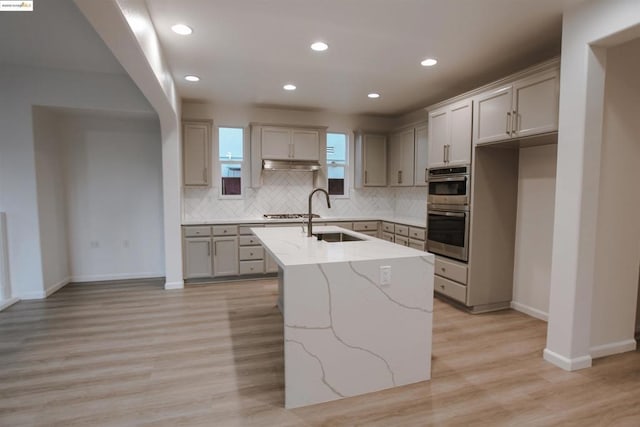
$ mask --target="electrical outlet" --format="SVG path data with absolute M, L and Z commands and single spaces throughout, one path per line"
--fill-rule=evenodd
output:
M 387 286 L 391 285 L 391 266 L 380 266 L 380 285 L 383 286 Z

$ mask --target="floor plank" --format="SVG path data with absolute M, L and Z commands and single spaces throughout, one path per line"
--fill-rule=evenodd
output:
M 284 410 L 282 319 L 276 307 L 277 281 L 265 280 L 190 286 L 183 290 L 165 291 L 160 281 L 68 285 L 46 300 L 21 302 L 0 313 L 0 426 L 343 426 L 510 425 L 640 425 L 640 351 L 596 360 L 592 369 L 567 373 L 541 360 L 546 337 L 546 324 L 512 310 L 471 316 L 438 300 L 434 301 L 433 360 L 431 381 L 294 410 Z

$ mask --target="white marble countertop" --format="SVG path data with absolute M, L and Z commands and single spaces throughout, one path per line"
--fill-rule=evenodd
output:
M 385 215 L 386 216 L 340 217 L 334 217 L 330 216 L 318 218 L 314 218 L 313 221 L 323 223 L 323 222 L 354 221 L 384 221 L 418 227 L 425 228 L 426 224 L 426 218 L 402 217 L 397 217 Z M 282 223 L 300 223 L 303 219 L 266 219 L 262 217 L 257 217 L 253 218 L 229 219 L 217 219 L 205 221 L 183 221 L 182 225 L 207 225 L 230 224 L 259 224 Z
M 333 226 L 318 226 L 313 228 L 313 233 L 326 232 L 341 232 L 359 237 L 363 241 L 335 242 L 318 241 L 315 236 L 310 238 L 302 231 L 302 227 L 280 227 L 276 228 L 260 227 L 252 228 L 253 232 L 276 261 L 283 268 L 288 266 L 369 260 L 420 257 L 427 257 L 434 263 L 434 256 L 429 253 L 399 245 L 352 231 Z

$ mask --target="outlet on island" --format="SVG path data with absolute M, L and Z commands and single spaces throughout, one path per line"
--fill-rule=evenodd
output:
M 380 266 L 380 276 L 379 280 L 380 286 L 387 286 L 391 285 L 391 266 Z

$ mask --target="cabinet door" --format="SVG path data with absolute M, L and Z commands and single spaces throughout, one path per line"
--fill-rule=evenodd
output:
M 212 253 L 211 248 L 212 242 L 210 238 L 206 238 L 190 238 L 184 239 L 184 249 L 185 253 L 184 260 L 184 279 L 207 277 L 212 277 Z
M 293 144 L 292 153 L 294 158 L 298 160 L 319 160 L 319 131 L 300 130 L 294 129 L 292 132 L 292 138 Z
M 387 182 L 386 161 L 386 136 L 380 135 L 365 134 L 363 144 L 364 182 L 364 186 L 386 186 Z
M 237 237 L 222 237 L 213 239 L 214 254 L 213 255 L 213 277 L 222 276 L 237 275 L 239 270 L 238 257 L 238 246 Z
M 447 165 L 471 164 L 472 126 L 472 100 L 470 99 L 451 106 L 450 111 L 450 139 L 447 151 Z
M 291 158 L 292 154 L 291 137 L 291 129 L 271 127 L 263 127 L 261 134 L 261 150 L 263 159 L 282 159 L 287 160 Z
M 476 99 L 476 107 L 474 124 L 473 139 L 473 144 L 479 144 L 503 140 L 511 138 L 512 120 L 512 87 L 508 86 L 479 95 Z
M 412 186 L 414 182 L 414 129 L 410 129 L 400 134 L 400 145 L 401 149 L 400 152 L 399 173 L 397 173 L 398 185 L 403 186 Z
M 184 186 L 210 186 L 210 131 L 211 127 L 209 123 L 183 123 L 183 182 Z
M 401 162 L 402 154 L 401 139 L 402 133 L 398 132 L 390 135 L 388 149 L 388 184 L 391 186 L 395 186 L 399 185 L 400 179 Z
M 265 252 L 265 272 L 268 273 L 277 273 L 278 271 L 278 266 L 276 262 L 273 258 L 272 256 Z
M 428 158 L 427 163 L 429 168 L 437 167 L 445 165 L 445 146 L 448 144 L 450 131 L 449 122 L 449 115 L 446 107 L 441 109 L 430 112 L 429 116 L 428 141 L 429 139 Z
M 559 75 L 557 71 L 553 70 L 519 81 L 514 84 L 514 104 L 516 112 L 514 126 L 515 136 L 522 137 L 543 133 L 557 131 L 558 127 Z
M 415 128 L 415 148 L 414 185 L 419 186 L 423 186 L 427 185 L 428 173 L 427 175 L 428 163 L 428 129 L 426 124 Z

